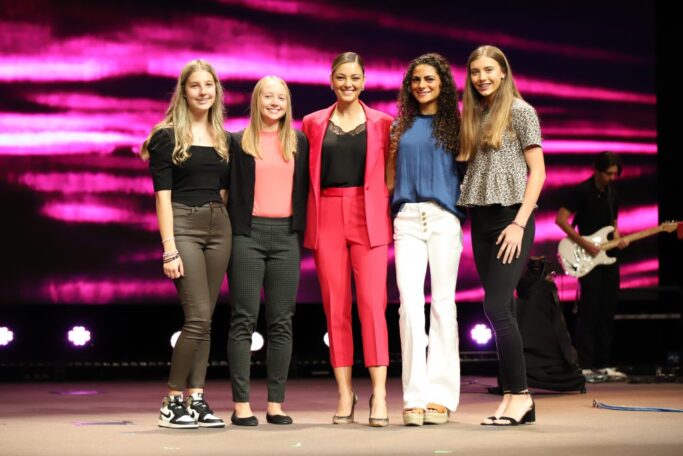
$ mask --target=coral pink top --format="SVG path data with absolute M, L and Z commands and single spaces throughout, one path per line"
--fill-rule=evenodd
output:
M 292 216 L 292 199 L 294 168 L 294 158 L 286 162 L 282 156 L 281 149 L 277 131 L 273 132 L 261 132 L 259 136 L 259 148 L 263 159 L 255 159 L 255 180 L 253 216 L 280 218 Z

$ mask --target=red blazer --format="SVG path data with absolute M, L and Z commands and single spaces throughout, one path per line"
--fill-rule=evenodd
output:
M 390 128 L 393 120 L 391 116 L 368 107 L 361 102 L 366 118 L 367 144 L 364 195 L 369 242 L 371 247 L 390 244 L 392 237 L 392 230 L 389 206 L 389 194 L 385 181 L 385 165 L 389 152 Z M 314 112 L 303 118 L 302 130 L 307 137 L 310 145 L 309 163 L 310 171 L 310 189 L 307 202 L 307 219 L 304 240 L 304 247 L 315 250 L 317 247 L 319 234 L 318 229 L 320 199 L 321 157 L 323 139 L 328 127 L 329 119 L 336 105 Z

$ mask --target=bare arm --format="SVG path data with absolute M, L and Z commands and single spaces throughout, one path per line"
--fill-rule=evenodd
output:
M 557 214 L 555 222 L 565 233 L 573 241 L 593 256 L 597 255 L 600 251 L 599 247 L 584 238 L 573 228 L 569 222 L 569 218 L 572 214 L 568 209 L 561 207 Z
M 222 200 L 224 204 L 227 204 L 228 194 L 228 190 L 226 189 L 220 189 L 220 195 Z
M 532 212 L 535 208 L 542 188 L 545 180 L 545 168 L 543 154 L 541 147 L 537 146 L 532 146 L 525 150 L 524 156 L 529 170 L 529 175 L 522 203 L 513 222 L 503 230 L 497 240 L 497 244 L 501 244 L 497 257 L 502 259 L 502 263 L 510 263 L 521 254 L 521 246 L 524 229 Z
M 173 238 L 174 234 L 173 223 L 173 212 L 171 202 L 171 190 L 162 190 L 155 193 L 156 210 L 160 233 L 164 252 L 170 252 L 177 250 L 175 242 Z M 163 264 L 164 274 L 171 279 L 175 279 L 184 275 L 182 260 L 180 258 Z

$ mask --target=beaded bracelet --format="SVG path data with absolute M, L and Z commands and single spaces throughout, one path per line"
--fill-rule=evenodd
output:
M 162 255 L 164 257 L 169 257 L 174 255 L 180 252 L 177 251 L 179 250 L 171 250 L 173 251 L 163 252 Z
M 163 244 L 169 241 L 175 240 L 175 238 L 173 237 L 168 237 L 170 238 L 166 238 L 161 241 L 162 243 Z
M 171 257 L 165 258 L 164 257 L 163 262 L 164 264 L 169 263 L 175 260 L 180 258 L 180 255 L 178 254 L 175 255 Z
M 521 224 L 514 220 L 510 223 L 517 226 L 523 229 L 523 231 L 526 227 L 526 226 Z

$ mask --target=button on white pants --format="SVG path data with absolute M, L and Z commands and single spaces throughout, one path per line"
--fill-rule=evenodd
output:
M 400 294 L 399 322 L 402 352 L 402 375 L 404 408 L 424 407 L 431 402 L 440 404 L 454 411 L 459 403 L 460 385 L 460 368 L 455 290 L 459 261 L 462 250 L 462 231 L 458 218 L 435 203 L 405 203 L 394 220 L 395 259 L 397 282 Z M 424 291 L 427 266 L 429 264 L 431 283 L 431 303 L 429 336 L 425 335 L 425 295 Z

